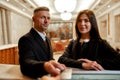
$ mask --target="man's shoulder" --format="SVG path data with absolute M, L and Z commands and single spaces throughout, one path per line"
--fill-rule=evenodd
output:
M 33 27 L 32 29 L 31 27 L 30 31 L 21 36 L 21 38 L 26 37 L 31 37 L 34 31 Z
M 28 40 L 26 39 L 32 39 L 33 37 L 31 33 L 29 32 L 23 35 L 19 38 L 19 42 L 21 40 L 26 40 L 24 39 Z
M 23 37 L 28 37 L 32 34 L 29 32 L 27 33 L 22 36 L 21 35 L 21 39 Z

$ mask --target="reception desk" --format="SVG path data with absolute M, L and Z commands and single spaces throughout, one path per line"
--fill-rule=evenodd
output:
M 94 71 L 82 70 L 74 68 L 67 68 L 66 71 L 65 71 L 62 73 L 61 74 L 62 79 L 60 80 L 69 80 L 67 79 L 72 80 L 120 80 L 120 71 L 111 71 L 107 70 L 101 71 Z M 0 64 L 0 80 L 36 80 L 23 75 L 22 74 L 20 71 L 20 66 L 18 65 L 3 64 Z M 40 80 L 40 78 L 36 79 L 39 80 Z

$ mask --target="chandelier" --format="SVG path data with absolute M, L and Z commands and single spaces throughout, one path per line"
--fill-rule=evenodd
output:
M 72 18 L 72 14 L 70 12 L 66 12 L 66 11 L 60 14 L 60 15 L 63 21 L 64 20 L 70 20 Z
M 60 15 L 63 21 L 64 20 L 70 20 L 72 17 L 72 13 L 71 12 L 75 9 L 76 5 L 76 0 L 55 0 L 54 4 L 57 11 L 61 13 L 61 15 Z

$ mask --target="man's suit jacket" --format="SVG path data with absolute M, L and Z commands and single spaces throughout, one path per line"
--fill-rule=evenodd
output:
M 39 34 L 32 28 L 29 33 L 28 33 L 20 38 L 18 43 L 19 53 L 19 59 L 21 72 L 25 75 L 29 76 L 30 77 L 35 78 L 40 77 L 48 73 L 44 70 L 44 65 L 43 67 L 44 62 L 48 61 L 52 59 L 53 59 L 53 52 L 51 46 L 50 40 L 47 38 L 48 47 L 47 49 L 43 40 Z

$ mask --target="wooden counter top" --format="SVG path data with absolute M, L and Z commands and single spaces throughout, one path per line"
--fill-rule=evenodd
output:
M 2 45 L 0 46 L 0 50 L 6 49 L 14 47 L 17 47 L 19 45 L 15 44 L 8 44 L 6 45 Z

